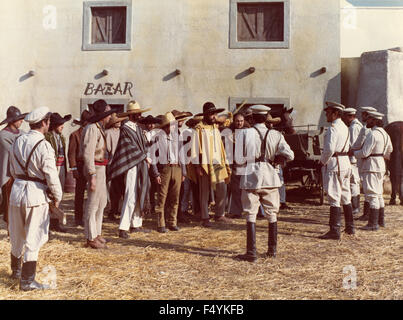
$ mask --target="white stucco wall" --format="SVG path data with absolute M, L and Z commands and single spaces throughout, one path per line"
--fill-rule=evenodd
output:
M 141 105 L 153 107 L 152 114 L 157 115 L 174 108 L 200 112 L 204 101 L 212 101 L 219 107 L 228 107 L 230 97 L 258 97 L 289 98 L 290 104 L 297 112 L 296 124 L 323 123 L 322 107 L 325 99 L 340 101 L 340 19 L 339 0 L 290 0 L 291 36 L 289 49 L 229 49 L 229 0 L 133 0 L 132 6 L 133 12 L 132 51 L 82 51 L 83 0 L 9 0 L 0 2 L 1 17 L 0 24 L 2 43 L 0 50 L 0 83 L 3 90 L 0 96 L 0 114 L 4 116 L 8 105 L 14 105 L 26 112 L 43 104 L 62 114 L 71 113 L 78 118 L 80 111 L 80 99 L 85 97 L 84 91 L 88 82 L 97 84 L 106 82 L 121 83 L 129 81 L 134 84 L 133 96 Z M 56 9 L 57 17 L 55 29 L 43 27 L 50 15 L 42 10 L 49 4 Z M 239 80 L 234 77 L 251 66 L 256 67 L 256 72 Z M 182 74 L 167 81 L 162 79 L 176 69 L 180 69 Z M 105 68 L 110 74 L 98 80 L 93 78 Z M 21 79 L 30 69 L 36 72 L 34 77 Z M 314 73 L 322 67 L 328 68 L 325 74 Z M 71 131 L 70 126 L 66 126 L 66 135 Z
M 356 57 L 360 57 L 363 52 L 382 50 L 403 46 L 403 1 L 397 0 L 356 0 L 352 1 L 344 0 L 340 0 L 341 14 L 341 58 Z

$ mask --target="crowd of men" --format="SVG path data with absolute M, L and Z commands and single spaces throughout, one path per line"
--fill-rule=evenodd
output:
M 151 109 L 143 109 L 137 101 L 129 102 L 125 112 L 117 113 L 102 99 L 95 102 L 91 111 L 86 110 L 73 122 L 80 127 L 70 135 L 68 147 L 62 132 L 65 123 L 71 120 L 71 115 L 62 116 L 43 106 L 23 115 L 17 107 L 9 107 L 6 118 L 1 124 L 6 126 L 0 133 L 0 152 L 1 210 L 8 225 L 11 247 L 11 260 L 12 278 L 19 279 L 21 290 L 44 289 L 48 287 L 35 281 L 36 263 L 41 246 L 47 242 L 49 229 L 64 233 L 65 217 L 56 214 L 63 195 L 68 166 L 72 172 L 75 180 L 74 217 L 76 226 L 83 226 L 87 247 L 106 250 L 108 242 L 102 235 L 104 211 L 109 201 L 108 219 L 119 224 L 119 237 L 127 240 L 130 233 L 151 233 L 143 225 L 144 214 L 154 213 L 156 220 L 156 230 L 161 233 L 180 231 L 178 222 L 199 221 L 202 227 L 210 228 L 212 216 L 217 223 L 232 223 L 232 218 L 246 217 L 247 242 L 245 254 L 238 255 L 235 259 L 256 262 L 256 220 L 259 214 L 268 219 L 268 257 L 277 257 L 277 217 L 280 207 L 285 207 L 285 189 L 282 171 L 287 162 L 295 158 L 281 131 L 272 128 L 282 120 L 271 117 L 269 106 L 255 105 L 225 117 L 218 115 L 224 111 L 210 102 L 203 104 L 203 113 L 195 114 L 173 110 L 157 117 L 142 115 Z M 325 112 L 329 127 L 325 134 L 321 160 L 324 184 L 330 207 L 329 231 L 319 238 L 326 239 L 340 239 L 341 213 L 343 208 L 346 234 L 355 234 L 354 218 L 359 212 L 361 182 L 365 196 L 363 220 L 369 221 L 363 230 L 377 230 L 385 225 L 383 193 L 383 178 L 386 171 L 384 158 L 388 158 L 393 150 L 390 138 L 383 129 L 382 114 L 371 107 L 361 108 L 363 126 L 356 117 L 356 110 L 334 102 L 326 102 Z M 22 132 L 20 128 L 24 120 L 29 124 L 30 132 Z M 88 196 L 84 202 L 85 189 Z M 190 205 L 192 214 L 187 212 Z M 213 207 L 214 215 L 209 214 Z M 227 206 L 229 214 L 225 215 Z

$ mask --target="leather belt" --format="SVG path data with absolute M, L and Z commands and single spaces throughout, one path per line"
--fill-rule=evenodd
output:
M 332 157 L 347 156 L 348 156 L 348 152 L 335 152 L 332 156 Z
M 16 175 L 16 178 L 20 180 L 29 181 L 38 182 L 42 184 L 47 185 L 47 184 L 46 180 L 42 180 L 38 178 L 31 177 L 24 175 Z

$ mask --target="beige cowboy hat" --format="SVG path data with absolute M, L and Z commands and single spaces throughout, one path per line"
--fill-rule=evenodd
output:
M 272 114 L 268 114 L 267 116 L 266 123 L 277 124 L 281 122 L 281 118 L 279 117 L 274 118 L 270 115 Z
M 141 107 L 139 103 L 133 100 L 134 101 L 130 101 L 127 106 L 126 112 L 120 113 L 116 115 L 119 117 L 125 117 L 131 114 L 139 113 L 143 113 L 151 110 L 151 108 L 145 109 L 141 109 Z
M 113 113 L 111 117 L 109 122 L 107 123 L 106 128 L 107 129 L 112 128 L 116 123 L 124 121 L 129 119 L 127 118 L 129 117 L 118 117 L 116 113 Z
M 175 117 L 172 113 L 173 112 L 168 112 L 162 117 L 161 118 L 161 123 L 156 127 L 158 128 L 162 128 L 173 123 L 177 121 Z

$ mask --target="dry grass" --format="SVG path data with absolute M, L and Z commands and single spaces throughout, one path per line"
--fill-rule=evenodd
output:
M 367 232 L 358 230 L 355 236 L 343 235 L 341 241 L 318 240 L 317 236 L 328 230 L 328 207 L 316 205 L 303 194 L 299 193 L 289 198 L 295 211 L 281 213 L 279 219 L 278 255 L 277 259 L 265 259 L 264 254 L 267 249 L 267 221 L 259 220 L 257 224 L 257 246 L 260 257 L 256 264 L 235 261 L 232 256 L 244 252 L 246 239 L 245 220 L 237 220 L 231 225 L 216 225 L 211 229 L 203 229 L 195 223 L 184 225 L 180 232 L 141 234 L 132 234 L 129 240 L 118 239 L 117 224 L 104 223 L 104 236 L 111 241 L 108 250 L 97 251 L 84 247 L 83 229 L 72 227 L 72 198 L 70 194 L 62 204 L 68 213 L 69 234 L 52 233 L 49 241 L 40 252 L 38 272 L 48 265 L 55 266 L 57 273 L 57 289 L 38 292 L 21 293 L 16 283 L 9 278 L 10 271 L 9 260 L 10 244 L 2 221 L 0 233 L 0 292 L 0 299 L 219 299 L 402 299 L 402 206 L 387 206 L 386 211 L 387 228 L 377 232 Z M 357 290 L 343 290 L 344 267 L 350 265 L 355 266 L 357 274 Z M 155 222 L 150 219 L 145 221 L 145 226 L 155 229 Z M 358 222 L 356 226 L 363 226 L 364 222 Z

